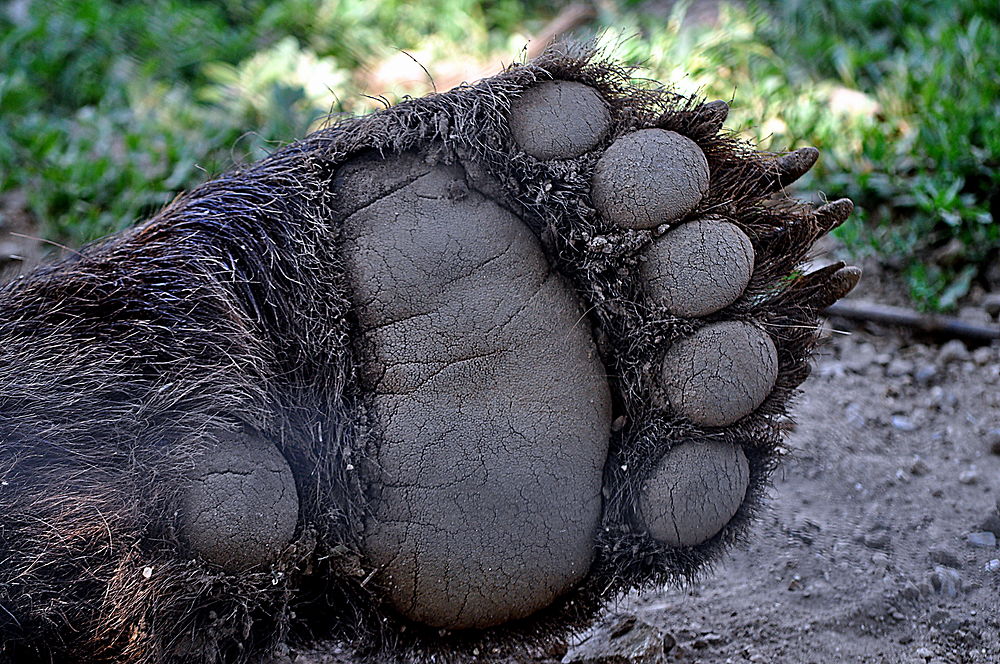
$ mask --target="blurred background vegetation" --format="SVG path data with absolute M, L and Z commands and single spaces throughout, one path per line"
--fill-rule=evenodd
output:
M 521 57 L 570 3 L 557 0 L 154 0 L 17 0 L 0 4 L 0 196 L 15 197 L 44 237 L 75 245 L 122 228 L 153 213 L 177 193 L 233 166 L 259 157 L 319 126 L 328 113 L 363 114 L 388 102 L 433 91 L 429 71 L 440 89 L 483 75 Z M 728 100 L 733 107 L 728 126 L 766 150 L 782 151 L 813 144 L 824 152 L 820 164 L 802 183 L 799 195 L 818 191 L 823 198 L 851 197 L 859 210 L 838 233 L 843 245 L 858 258 L 875 259 L 905 282 L 914 303 L 924 309 L 949 310 L 972 288 L 1000 291 L 1000 4 L 993 0 L 763 0 L 732 3 L 608 0 L 579 5 L 574 36 L 596 39 L 608 54 L 639 67 L 636 75 L 673 82 L 681 92 Z

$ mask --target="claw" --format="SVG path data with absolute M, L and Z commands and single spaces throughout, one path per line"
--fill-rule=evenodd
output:
M 730 109 L 728 103 L 722 100 L 716 100 L 701 105 L 697 110 L 698 114 L 702 117 L 704 122 L 717 132 L 721 129 L 728 115 Z
M 827 283 L 824 296 L 820 303 L 820 308 L 825 308 L 847 295 L 859 282 L 862 272 L 861 268 L 854 266 L 846 266 L 836 271 L 830 278 Z
M 854 205 L 850 199 L 842 198 L 826 204 L 816 209 L 813 213 L 817 223 L 820 234 L 824 234 L 840 226 L 850 215 L 853 211 Z
M 843 297 L 853 289 L 859 281 L 861 274 L 860 268 L 853 266 L 847 266 L 842 262 L 838 262 L 800 277 L 793 286 L 804 304 L 817 310 L 824 309 Z
M 819 151 L 812 147 L 804 147 L 777 158 L 774 163 L 774 170 L 769 174 L 772 180 L 768 185 L 771 190 L 776 191 L 796 181 L 812 168 L 819 156 Z

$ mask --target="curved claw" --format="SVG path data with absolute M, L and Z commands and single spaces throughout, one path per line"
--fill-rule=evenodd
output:
M 819 156 L 819 151 L 813 147 L 803 147 L 776 159 L 773 163 L 773 169 L 768 174 L 770 181 L 766 186 L 771 191 L 777 191 L 796 181 L 812 168 Z
M 720 100 L 704 103 L 697 109 L 697 113 L 710 128 L 716 132 L 720 130 L 728 116 L 730 108 L 727 102 Z
M 838 227 L 850 216 L 854 209 L 854 204 L 850 199 L 842 198 L 825 204 L 813 211 L 820 234 L 825 234 Z
M 802 276 L 792 286 L 802 303 L 817 310 L 821 310 L 826 308 L 849 293 L 857 284 L 861 275 L 861 269 L 854 266 L 847 266 L 842 262 L 838 262 Z

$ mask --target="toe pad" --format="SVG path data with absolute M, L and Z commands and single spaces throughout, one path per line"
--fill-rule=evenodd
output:
M 745 497 L 749 481 L 749 470 L 747 458 L 741 449 L 728 443 L 717 441 L 692 442 L 674 447 L 663 457 L 643 486 L 640 497 L 640 509 L 648 530 L 653 537 L 670 546 L 695 546 L 713 537 L 732 519 Z
M 604 218 L 627 228 L 648 229 L 679 219 L 693 210 L 708 190 L 709 182 L 709 168 L 705 155 L 694 141 L 675 132 L 661 129 L 644 129 L 624 136 L 616 140 L 602 156 L 596 165 L 592 183 L 592 193 L 595 206 Z
M 181 534 L 195 552 L 208 561 L 231 571 L 239 571 L 271 562 L 294 535 L 298 514 L 298 498 L 292 472 L 287 462 L 275 446 L 252 435 L 225 437 L 199 461 L 197 468 L 190 475 L 190 484 L 181 499 L 179 511 L 179 527 Z
M 741 295 L 749 282 L 753 271 L 755 255 L 750 239 L 733 224 L 717 219 L 706 218 L 692 221 L 672 230 L 656 241 L 650 249 L 642 266 L 643 274 L 651 300 L 677 316 L 700 317 L 717 311 L 732 303 Z
M 511 131 L 515 140 L 522 150 L 540 160 L 573 158 L 594 149 L 608 133 L 611 122 L 608 105 L 594 88 L 580 83 L 569 81 L 548 81 L 528 89 L 512 105 L 510 120 Z
M 777 351 L 769 335 L 754 325 L 739 321 L 727 321 L 712 324 L 700 329 L 693 335 L 674 344 L 665 355 L 662 366 L 662 384 L 670 405 L 679 413 L 697 424 L 705 426 L 727 426 L 749 414 L 761 405 L 775 384 L 778 368 Z

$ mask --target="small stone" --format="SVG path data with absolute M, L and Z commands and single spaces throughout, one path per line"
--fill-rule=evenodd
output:
M 930 624 L 934 625 L 938 625 L 950 619 L 950 615 L 947 611 L 939 609 L 930 613 L 927 619 Z
M 695 639 L 692 645 L 698 649 L 702 649 L 719 644 L 723 642 L 723 637 L 718 634 L 713 633 L 709 633 L 698 637 L 700 638 Z
M 991 452 L 996 455 L 1000 455 L 1000 428 L 996 429 L 992 429 L 987 432 L 986 440 Z
M 980 366 L 984 366 L 990 363 L 993 358 L 993 350 L 989 347 L 981 347 L 972 352 L 972 358 L 974 363 Z
M 914 376 L 917 382 L 923 385 L 929 384 L 937 374 L 937 368 L 931 364 L 926 364 L 917 369 Z
M 938 363 L 945 365 L 955 361 L 965 361 L 970 359 L 970 355 L 965 345 L 961 340 L 953 339 L 944 344 L 938 353 L 937 358 Z
M 997 536 L 993 533 L 989 531 L 980 531 L 978 532 L 974 532 L 967 535 L 967 542 L 974 547 L 983 548 L 995 548 L 997 544 Z
M 998 539 L 1000 542 L 1000 514 L 991 514 L 981 523 L 980 528 L 983 531 L 992 532 Z
M 879 552 L 872 555 L 872 563 L 878 568 L 886 568 L 889 564 L 890 560 L 889 556 L 881 552 Z
M 937 593 L 952 598 L 957 596 L 962 587 L 962 583 L 961 576 L 956 570 L 937 565 L 929 576 L 931 588 Z
M 930 472 L 930 468 L 926 462 L 919 456 L 915 456 L 909 470 L 914 476 L 924 476 Z
M 934 548 L 929 553 L 929 557 L 932 562 L 955 569 L 961 568 L 961 563 L 958 557 L 953 553 L 947 549 L 943 548 Z
M 865 545 L 870 548 L 874 549 L 889 550 L 891 547 L 891 536 L 886 532 L 882 531 L 880 532 L 869 533 L 865 535 L 863 540 Z
M 676 642 L 672 636 L 649 624 L 629 616 L 617 620 L 609 625 L 605 623 L 589 630 L 576 643 L 571 645 L 562 660 L 567 664 L 654 664 L 662 661 L 664 653 L 672 649 Z M 629 626 L 623 633 L 622 629 L 625 625 Z
M 992 559 L 984 565 L 984 571 L 991 573 L 995 573 L 1000 572 L 1000 559 Z
M 960 473 L 958 478 L 959 482 L 966 485 L 970 485 L 974 484 L 978 481 L 979 477 L 978 472 L 974 469 L 968 469 Z
M 916 650 L 915 654 L 919 657 L 926 658 L 924 659 L 929 659 L 934 656 L 934 652 L 925 647 L 921 647 Z
M 982 303 L 982 306 L 986 313 L 992 317 L 996 317 L 1000 316 L 1000 292 L 996 293 L 991 293 L 985 296 Z
M 890 377 L 900 377 L 912 374 L 915 368 L 914 364 L 908 360 L 900 359 L 893 359 L 888 365 L 886 371 L 886 375 Z
M 898 430 L 908 432 L 915 431 L 919 426 L 907 418 L 902 416 L 897 415 L 892 417 L 892 426 Z

